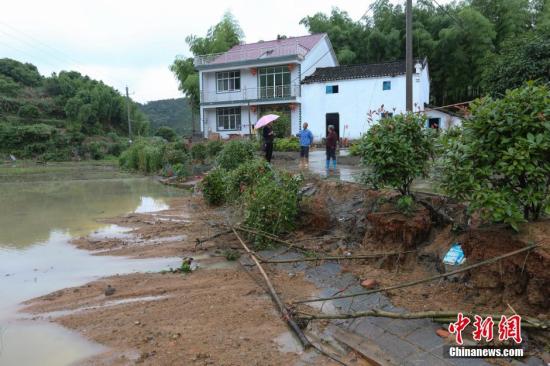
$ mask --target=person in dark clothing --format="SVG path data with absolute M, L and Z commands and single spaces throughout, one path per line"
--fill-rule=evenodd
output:
M 326 169 L 328 173 L 330 165 L 330 159 L 334 160 L 333 161 L 333 168 L 336 173 L 336 150 L 338 137 L 335 131 L 334 126 L 330 125 L 328 127 L 328 133 L 326 139 Z
M 263 135 L 264 143 L 265 157 L 268 162 L 271 162 L 273 150 L 274 131 L 271 125 L 271 123 L 263 128 Z

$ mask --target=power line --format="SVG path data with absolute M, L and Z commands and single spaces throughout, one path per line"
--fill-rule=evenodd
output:
M 430 0 L 437 5 L 437 7 L 445 13 L 453 20 L 454 20 L 456 24 L 460 26 L 463 30 L 466 30 L 463 25 L 461 21 L 452 15 L 450 12 L 437 2 L 437 0 Z

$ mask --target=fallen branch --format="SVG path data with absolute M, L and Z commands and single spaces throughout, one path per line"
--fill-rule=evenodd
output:
M 305 252 L 309 252 L 310 251 L 306 248 L 302 247 L 279 238 L 276 236 L 272 234 L 260 230 L 252 229 L 241 225 L 236 227 L 236 229 L 242 231 L 265 237 L 277 242 L 284 244 L 290 248 L 295 248 L 297 249 Z
M 375 253 L 363 255 L 347 256 L 337 256 L 315 257 L 306 257 L 302 258 L 290 259 L 274 260 L 260 259 L 262 263 L 269 263 L 273 264 L 288 263 L 302 262 L 311 261 L 338 260 L 343 260 L 364 259 L 384 257 L 388 256 L 399 255 L 408 253 L 415 252 L 415 250 L 411 250 L 407 251 L 399 252 Z
M 343 319 L 352 319 L 364 317 L 383 317 L 395 319 L 417 319 L 428 318 L 436 321 L 443 320 L 446 322 L 452 322 L 456 321 L 458 311 L 431 311 L 407 313 L 402 313 L 390 312 L 377 309 L 372 309 L 374 310 L 353 313 L 333 314 L 321 314 L 317 315 L 297 310 L 296 312 L 305 315 L 299 317 L 305 320 L 320 320 Z M 528 317 L 522 317 L 522 326 L 526 326 L 539 329 L 549 329 L 550 325 L 550 322 L 541 321 L 537 319 Z M 466 312 L 462 312 L 463 316 L 473 319 L 476 314 L 484 318 L 490 316 L 494 319 L 500 319 L 502 314 L 477 314 Z
M 258 260 L 255 255 L 255 253 L 250 250 L 238 234 L 234 228 L 232 228 L 233 233 L 234 233 L 244 249 L 249 256 L 255 263 L 257 267 L 265 281 L 269 291 L 272 298 L 279 308 L 284 320 L 285 320 L 291 329 L 298 337 L 305 349 L 311 347 L 311 344 L 302 331 L 292 318 L 286 307 L 277 294 L 269 278 Z
M 486 260 L 467 266 L 463 268 L 441 274 L 418 280 L 372 290 L 352 294 L 335 296 L 320 298 L 294 301 L 293 304 L 307 303 L 331 300 L 354 297 L 393 290 L 413 286 L 427 282 L 429 282 L 473 269 L 479 267 L 494 263 L 511 256 L 531 250 L 539 246 L 538 244 L 534 244 L 487 260 Z
M 232 233 L 232 230 L 227 230 L 218 233 L 206 238 L 201 238 L 203 239 L 196 238 L 195 247 L 196 248 L 201 245 L 205 242 L 210 241 L 218 237 L 228 234 Z

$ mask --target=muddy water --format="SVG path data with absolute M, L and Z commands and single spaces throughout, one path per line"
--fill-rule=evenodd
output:
M 102 351 L 103 347 L 92 343 L 75 333 L 43 320 L 32 320 L 17 312 L 20 302 L 64 288 L 83 284 L 98 277 L 140 271 L 159 271 L 180 265 L 178 258 L 132 260 L 118 257 L 94 256 L 71 245 L 70 240 L 76 236 L 91 234 L 97 236 L 128 236 L 127 229 L 115 225 L 101 224 L 98 219 L 112 217 L 126 213 L 159 211 L 168 207 L 167 202 L 171 196 L 181 195 L 181 191 L 172 190 L 148 179 L 113 179 L 80 181 L 20 183 L 0 183 L 0 365 L 15 366 L 37 365 L 48 366 L 68 365 Z

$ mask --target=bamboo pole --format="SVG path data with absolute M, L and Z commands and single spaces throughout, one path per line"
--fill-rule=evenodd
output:
M 244 249 L 249 256 L 255 263 L 266 283 L 271 296 L 274 301 L 278 307 L 284 319 L 287 323 L 293 332 L 297 335 L 299 339 L 302 344 L 306 349 L 312 346 L 311 344 L 302 331 L 292 318 L 286 307 L 277 294 L 269 278 L 260 263 L 256 257 L 254 252 L 251 251 L 241 238 L 233 227 L 231 229 L 238 239 Z
M 306 252 L 310 251 L 309 250 L 301 246 L 289 242 L 279 238 L 273 234 L 267 233 L 263 231 L 241 226 L 237 226 L 236 229 L 239 230 L 257 235 L 263 236 L 277 242 L 284 244 L 290 248 L 295 248 L 302 251 Z
M 337 256 L 315 257 L 308 257 L 292 259 L 274 260 L 269 260 L 260 258 L 261 263 L 279 264 L 284 263 L 291 263 L 313 261 L 336 260 L 344 260 L 363 259 L 376 258 L 395 255 L 398 255 L 415 252 L 415 250 L 410 250 L 408 251 L 398 252 L 376 253 L 368 254 L 364 255 L 346 256 Z
M 399 313 L 386 311 L 377 309 L 372 309 L 374 310 L 353 313 L 333 314 L 312 314 L 298 310 L 297 312 L 305 315 L 300 317 L 306 320 L 322 320 L 345 319 L 352 319 L 364 317 L 384 317 L 396 319 L 417 319 L 428 318 L 436 321 L 443 320 L 456 321 L 457 311 L 431 311 L 407 313 Z M 548 321 L 541 321 L 537 319 L 528 317 L 522 317 L 522 326 L 540 329 L 548 329 L 550 325 Z M 462 312 L 463 316 L 473 319 L 475 315 L 478 315 L 484 318 L 490 316 L 495 319 L 500 319 L 502 314 L 477 314 L 466 312 Z
M 333 296 L 329 297 L 310 299 L 293 301 L 293 304 L 307 303 L 331 300 L 354 297 L 393 290 L 416 285 L 427 282 L 429 282 L 463 272 L 476 268 L 497 262 L 505 258 L 522 253 L 526 251 L 529 251 L 539 246 L 538 244 L 533 244 L 528 246 L 502 255 L 467 266 L 463 268 L 441 274 L 418 280 L 372 290 L 357 293 L 353 294 Z

